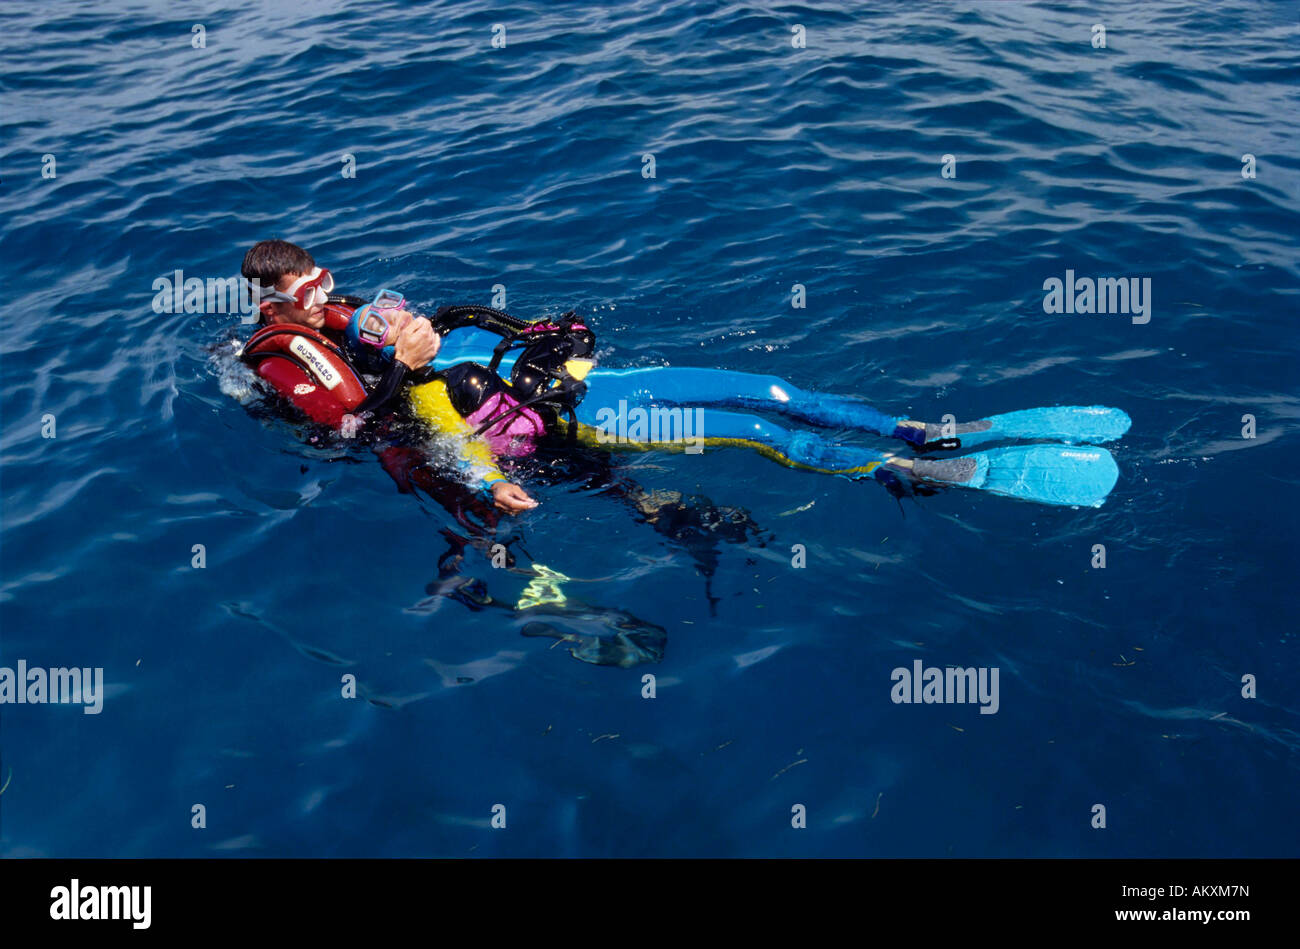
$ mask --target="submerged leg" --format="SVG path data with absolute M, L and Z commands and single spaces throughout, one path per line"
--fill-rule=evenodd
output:
M 834 443 L 815 432 L 787 429 L 765 418 L 717 409 L 700 409 L 689 417 L 685 437 L 662 438 L 654 426 L 626 426 L 624 430 L 612 430 L 603 435 L 584 425 L 581 435 L 585 441 L 595 441 L 607 448 L 664 448 L 691 452 L 706 447 L 747 447 L 785 465 L 854 477 L 874 476 L 893 457 L 887 453 L 856 445 Z

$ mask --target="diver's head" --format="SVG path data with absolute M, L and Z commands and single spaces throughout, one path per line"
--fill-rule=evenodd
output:
M 395 359 L 396 341 L 415 318 L 405 307 L 404 295 L 396 291 L 385 289 L 379 292 L 372 301 L 355 309 L 344 331 L 344 337 L 349 353 L 364 366 L 363 371 L 383 372 L 382 365 Z
M 310 253 L 293 244 L 279 239 L 259 242 L 247 252 L 241 270 L 245 279 L 259 288 L 256 299 L 263 324 L 297 324 L 320 330 L 325 324 L 325 304 L 334 284 L 330 271 L 317 267 Z

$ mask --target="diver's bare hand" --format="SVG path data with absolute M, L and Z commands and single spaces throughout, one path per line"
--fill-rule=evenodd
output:
M 520 486 L 504 481 L 498 481 L 492 485 L 493 498 L 496 507 L 508 513 L 513 514 L 536 507 L 538 502 L 532 499 Z
M 426 366 L 435 358 L 440 348 L 441 338 L 433 329 L 429 320 L 422 317 L 412 318 L 399 334 L 394 347 L 394 358 L 413 370 Z M 399 311 L 409 317 L 407 311 Z

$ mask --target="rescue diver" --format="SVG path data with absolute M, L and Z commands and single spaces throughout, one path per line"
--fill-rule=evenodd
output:
M 269 240 L 256 243 L 247 253 L 240 269 L 258 309 L 261 323 L 240 354 L 264 380 L 313 420 L 355 435 L 361 419 L 380 418 L 416 373 L 427 370 L 439 351 L 441 339 L 428 320 L 401 308 L 384 311 L 392 329 L 383 364 L 357 365 L 356 357 L 365 355 L 345 345 L 344 332 L 360 300 L 331 295 L 335 285 L 330 270 L 319 268 L 309 252 L 285 240 Z M 512 484 L 481 451 L 477 456 L 477 478 L 497 508 L 512 514 L 535 507 L 537 503 L 518 484 Z M 378 375 L 377 382 L 367 385 L 367 375 Z

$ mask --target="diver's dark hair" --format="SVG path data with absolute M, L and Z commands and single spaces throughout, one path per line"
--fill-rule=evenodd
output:
M 262 288 L 273 288 L 286 273 L 310 273 L 316 266 L 314 259 L 307 251 L 289 242 L 277 239 L 258 242 L 245 255 L 241 269 L 242 276 L 250 281 L 257 280 Z

